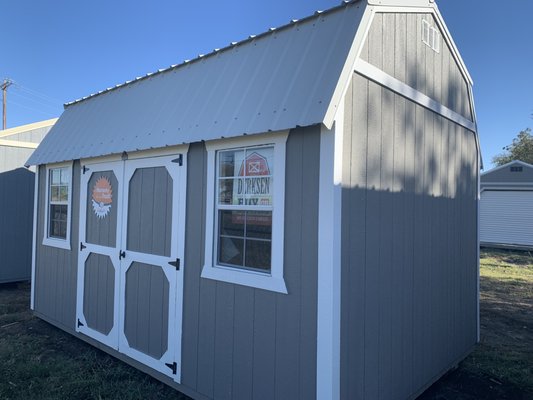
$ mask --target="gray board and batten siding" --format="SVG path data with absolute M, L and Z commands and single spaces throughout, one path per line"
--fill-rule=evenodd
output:
M 76 313 L 77 280 L 78 260 L 79 232 L 80 166 L 79 161 L 74 161 L 72 171 L 72 183 L 71 206 L 69 210 L 71 213 L 70 250 L 43 245 L 43 239 L 45 227 L 46 191 L 46 165 L 39 166 L 37 202 L 36 251 L 35 257 L 34 298 L 34 311 L 37 315 L 51 323 L 75 335 Z
M 318 126 L 294 129 L 290 132 L 287 142 L 287 152 L 285 213 L 284 276 L 290 296 L 277 293 L 200 278 L 204 263 L 205 225 L 205 194 L 207 153 L 202 143 L 192 143 L 188 151 L 186 230 L 185 240 L 182 354 L 182 377 L 180 386 L 150 369 L 143 369 L 185 393 L 220 399 L 308 399 L 316 397 L 317 264 L 318 232 L 318 193 L 320 130 Z M 34 308 L 37 315 L 79 337 L 96 345 L 95 341 L 75 332 L 78 238 L 80 167 L 77 160 L 74 164 L 72 188 L 72 206 L 71 251 L 43 245 L 45 197 L 45 166 L 40 166 Z M 123 359 L 123 355 L 102 345 L 97 346 Z M 99 325 L 105 326 L 105 318 Z
M 341 352 L 341 399 L 376 399 L 413 398 L 469 353 L 477 341 L 477 203 L 478 152 L 475 133 L 355 73 L 345 99 L 342 207 Z M 417 89 L 437 98 L 453 110 L 472 120 L 466 84 L 443 42 L 440 53 L 436 53 L 419 40 L 422 14 L 376 14 L 361 58 Z M 452 85 L 461 95 L 446 92 L 446 85 Z

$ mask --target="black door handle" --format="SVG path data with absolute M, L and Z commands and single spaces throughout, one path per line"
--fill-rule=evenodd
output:
M 120 250 L 119 253 L 119 260 L 121 260 L 121 259 L 126 257 L 126 255 L 125 251 Z

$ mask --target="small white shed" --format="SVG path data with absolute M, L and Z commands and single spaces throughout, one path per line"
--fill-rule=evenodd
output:
M 480 226 L 480 245 L 529 249 L 533 248 L 533 165 L 516 160 L 488 171 L 481 175 Z

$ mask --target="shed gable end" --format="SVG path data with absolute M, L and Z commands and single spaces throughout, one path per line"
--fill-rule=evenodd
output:
M 399 13 L 377 12 L 372 22 L 360 56 L 365 61 L 380 69 L 387 74 L 397 79 L 473 122 L 472 108 L 467 79 L 464 75 L 447 39 L 447 34 L 443 31 L 432 13 Z

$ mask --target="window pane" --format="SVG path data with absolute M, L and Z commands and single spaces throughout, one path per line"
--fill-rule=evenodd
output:
M 67 221 L 68 205 L 50 205 L 50 212 L 49 237 L 66 238 L 67 225 Z
M 238 167 L 242 162 L 244 155 L 244 150 L 238 150 L 236 151 L 233 150 L 229 151 L 223 151 L 219 152 L 219 164 L 218 177 L 232 177 L 237 176 L 236 166 Z M 236 162 L 236 159 L 240 161 Z
M 243 254 L 244 240 L 232 238 L 220 237 L 218 249 L 218 262 L 222 264 L 238 266 L 243 266 Z
M 67 206 L 65 205 L 51 205 L 50 208 L 51 212 L 50 213 L 50 219 L 53 220 L 62 221 L 66 221 L 67 219 Z
M 50 169 L 50 174 L 51 184 L 60 184 L 60 169 L 52 169 L 51 171 Z
M 238 196 L 236 192 L 234 194 L 234 188 L 237 189 L 237 184 L 236 180 L 232 179 L 219 179 L 219 204 L 224 204 L 228 205 L 235 204 L 239 204 L 238 200 Z
M 59 195 L 60 201 L 68 201 L 68 186 L 60 186 L 59 188 L 60 190 Z
M 266 239 L 270 240 L 272 236 L 272 212 L 264 212 L 250 211 L 246 213 L 246 238 L 257 238 Z
M 249 268 L 259 269 L 267 271 L 270 271 L 271 261 L 271 241 L 262 241 L 252 240 L 246 239 L 246 255 L 245 266 Z
M 70 172 L 68 168 L 62 168 L 60 169 L 61 173 L 60 182 L 62 185 L 68 185 L 70 180 Z
M 50 200 L 53 201 L 59 201 L 60 199 L 59 190 L 59 186 L 52 186 L 50 189 Z
M 219 227 L 220 235 L 229 236 L 233 236 L 244 237 L 244 233 L 245 211 L 219 211 Z

